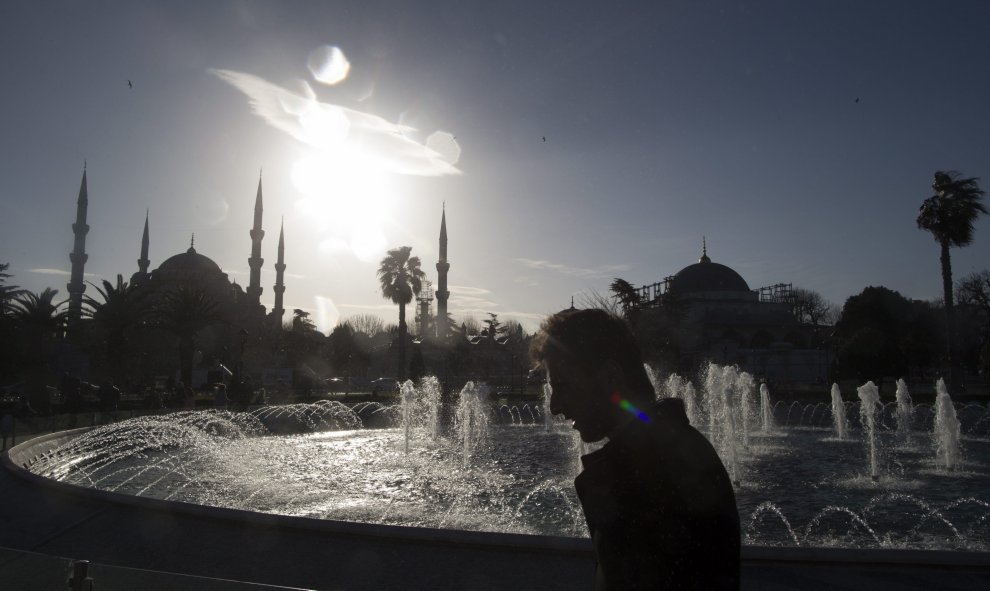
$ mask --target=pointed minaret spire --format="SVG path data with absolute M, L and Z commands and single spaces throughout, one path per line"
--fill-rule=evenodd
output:
M 436 335 L 442 339 L 446 337 L 449 330 L 447 320 L 447 303 L 449 296 L 449 292 L 447 288 L 447 275 L 450 265 L 447 259 L 447 234 L 445 214 L 445 202 L 443 205 L 440 234 L 439 239 L 439 260 L 436 264 L 438 275 L 437 289 L 435 293 L 437 301 L 437 321 L 434 325 L 443 333 Z
M 132 285 L 138 285 L 144 282 L 149 278 L 148 269 L 150 264 L 149 255 L 149 211 L 146 209 L 146 219 L 144 225 L 141 243 L 141 252 L 140 257 L 137 261 L 139 269 L 131 278 Z
M 146 209 L 146 218 L 143 230 L 141 245 L 141 258 L 138 262 L 140 271 L 147 274 L 147 270 L 150 264 L 149 255 L 150 238 L 149 231 L 149 221 L 150 211 Z
M 262 229 L 263 200 L 262 195 L 262 179 L 259 171 L 259 180 L 254 211 L 254 221 L 253 226 L 249 233 L 252 241 L 251 256 L 248 260 L 250 271 L 250 278 L 246 293 L 252 303 L 256 306 L 260 306 L 260 297 L 263 290 L 260 283 L 260 273 L 264 260 L 261 256 L 261 244 L 265 233 Z
M 70 254 L 71 268 L 70 282 L 66 285 L 69 297 L 68 319 L 70 327 L 80 320 L 82 311 L 82 296 L 85 290 L 84 278 L 84 266 L 89 256 L 85 252 L 85 241 L 89 228 L 87 224 L 88 194 L 86 165 L 84 161 L 84 173 L 82 179 L 77 201 L 77 211 L 76 220 L 72 227 L 74 235 L 74 248 Z
M 275 297 L 274 306 L 272 312 L 277 329 L 281 327 L 284 314 L 283 301 L 283 295 L 285 290 L 284 281 L 284 273 L 286 266 L 284 262 L 284 216 L 280 225 L 280 231 L 277 249 L 277 261 L 275 265 L 276 275 L 276 281 L 273 290 Z
M 711 259 L 707 255 L 707 249 L 706 238 L 707 237 L 703 236 L 703 252 L 701 258 L 699 259 L 699 263 L 710 263 Z

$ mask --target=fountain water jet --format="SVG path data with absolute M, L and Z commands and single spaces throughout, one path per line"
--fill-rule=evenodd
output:
M 440 434 L 441 385 L 438 378 L 434 376 L 427 376 L 421 380 L 419 402 L 425 409 L 427 431 L 433 441 L 437 440 Z
M 460 398 L 456 412 L 458 433 L 462 441 L 463 448 L 462 465 L 466 467 L 469 463 L 471 455 L 476 447 L 487 438 L 489 419 L 487 412 L 488 386 L 482 383 L 477 385 L 473 382 L 467 382 L 460 392 Z
M 768 387 L 765 383 L 760 383 L 760 390 L 761 418 L 761 428 L 763 433 L 770 433 L 773 427 L 773 411 L 770 403 Z
M 416 402 L 416 390 L 412 380 L 407 380 L 400 387 L 402 426 L 404 434 L 404 449 L 405 453 L 409 453 L 411 434 L 413 425 Z
M 741 372 L 736 381 L 736 387 L 741 394 L 740 407 L 739 413 L 741 418 L 742 442 L 744 448 L 749 448 L 749 443 L 750 417 L 752 413 L 752 403 L 751 399 L 752 393 L 755 387 L 755 380 L 748 372 Z
M 860 399 L 860 414 L 868 449 L 868 456 L 871 478 L 875 481 L 879 479 L 879 470 L 878 447 L 876 427 L 876 419 L 877 411 L 880 406 L 878 389 L 872 381 L 868 381 L 866 384 L 857 388 L 857 393 Z
M 834 430 L 837 438 L 841 440 L 845 440 L 849 429 L 848 421 L 846 416 L 844 403 L 842 398 L 840 389 L 837 383 L 833 383 L 831 390 L 832 414 Z
M 904 444 L 908 443 L 910 439 L 910 435 L 913 411 L 912 400 L 906 382 L 902 379 L 898 379 L 896 383 L 896 398 L 897 408 L 896 413 L 897 431 L 898 439 Z
M 543 406 L 544 410 L 543 417 L 545 429 L 550 432 L 554 421 L 553 416 L 550 410 L 550 403 L 552 392 L 550 385 L 548 383 L 544 383 L 542 388 L 543 394 Z
M 945 470 L 955 470 L 961 462 L 960 437 L 961 427 L 955 408 L 949 395 L 943 379 L 939 378 L 936 385 L 937 394 L 935 418 L 933 434 L 936 450 L 936 464 Z

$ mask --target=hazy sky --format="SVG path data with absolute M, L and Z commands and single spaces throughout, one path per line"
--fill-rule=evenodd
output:
M 66 287 L 75 206 L 84 160 L 88 162 L 90 280 L 136 272 L 145 210 L 150 210 L 152 268 L 187 248 L 193 232 L 197 247 L 242 285 L 248 284 L 249 230 L 260 169 L 264 174 L 263 304 L 271 306 L 279 219 L 285 217 L 287 273 L 285 307 L 311 310 L 324 329 L 353 314 L 372 312 L 396 323 L 398 311 L 381 297 L 374 272 L 385 249 L 410 244 L 434 281 L 440 213 L 446 201 L 449 239 L 451 310 L 457 317 L 495 312 L 533 328 L 541 316 L 568 306 L 571 294 L 606 289 L 613 276 L 649 284 L 697 260 L 705 234 L 712 259 L 736 269 L 753 288 L 783 281 L 818 291 L 837 304 L 869 285 L 885 285 L 911 298 L 928 299 L 941 294 L 937 245 L 914 222 L 936 169 L 957 169 L 990 187 L 990 4 L 983 2 L 574 2 L 378 2 L 5 2 L 0 5 L 0 196 L 3 200 L 0 253 L 23 288 Z M 952 251 L 955 276 L 990 267 L 990 221 L 983 219 L 972 247 Z

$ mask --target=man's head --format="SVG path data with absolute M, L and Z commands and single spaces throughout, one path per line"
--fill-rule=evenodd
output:
M 628 403 L 645 410 L 653 403 L 654 393 L 643 365 L 642 357 L 634 336 L 624 322 L 601 310 L 567 310 L 551 316 L 545 320 L 531 347 L 531 358 L 544 367 L 552 391 L 550 409 L 553 414 L 562 414 L 573 421 L 583 440 L 588 442 L 597 441 L 609 435 L 617 426 L 630 418 Z M 619 404 L 622 399 L 627 402 L 626 408 Z

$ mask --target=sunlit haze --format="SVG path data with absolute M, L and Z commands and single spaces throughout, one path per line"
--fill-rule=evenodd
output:
M 935 170 L 954 168 L 990 187 L 986 106 L 990 103 L 990 4 L 982 2 L 380 2 L 6 2 L 0 9 L 1 80 L 0 175 L 4 208 L 0 230 L 0 262 L 10 262 L 11 283 L 33 290 L 54 287 L 65 297 L 76 201 L 85 161 L 88 183 L 87 280 L 135 273 L 145 215 L 149 211 L 151 269 L 194 244 L 242 286 L 248 283 L 249 236 L 259 175 L 264 193 L 262 304 L 271 308 L 279 224 L 285 222 L 286 309 L 307 309 L 325 332 L 347 316 L 371 312 L 395 324 L 398 308 L 381 297 L 375 271 L 386 250 L 408 244 L 435 282 L 441 212 L 446 207 L 451 311 L 457 321 L 494 312 L 534 330 L 542 317 L 621 277 L 636 285 L 655 282 L 698 260 L 704 235 L 712 260 L 736 269 L 753 288 L 784 281 L 819 292 L 837 305 L 869 285 L 883 285 L 919 300 L 941 295 L 938 246 L 914 222 Z M 990 220 L 978 221 L 973 245 L 951 253 L 955 277 L 990 267 Z

